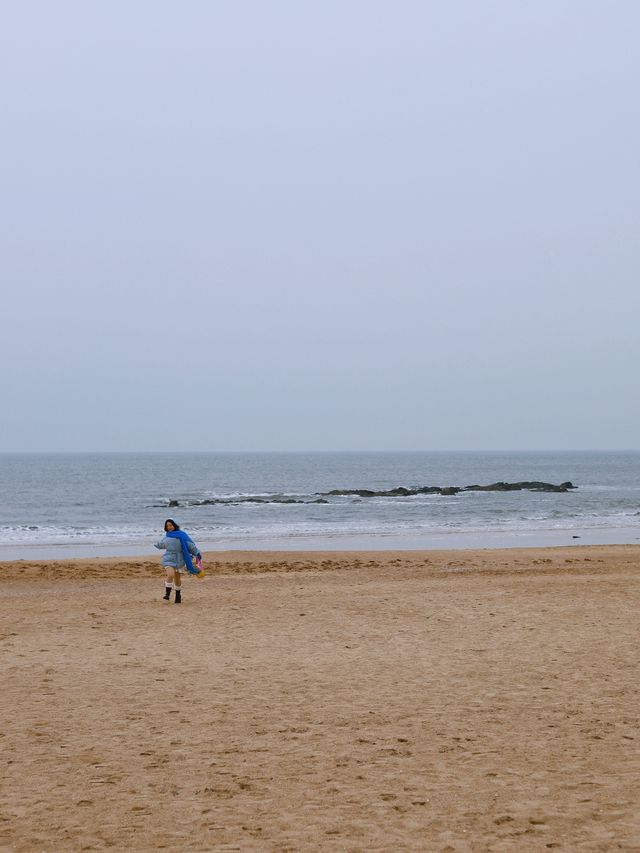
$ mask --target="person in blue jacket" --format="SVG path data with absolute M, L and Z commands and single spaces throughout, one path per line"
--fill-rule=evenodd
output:
M 173 519 L 167 519 L 164 524 L 165 536 L 155 544 L 155 548 L 166 550 L 161 562 L 166 567 L 166 575 L 164 600 L 170 601 L 171 591 L 175 586 L 175 604 L 182 603 L 181 592 L 181 574 L 185 567 L 193 574 L 199 574 L 193 565 L 192 557 L 201 558 L 200 551 L 193 541 L 179 526 Z

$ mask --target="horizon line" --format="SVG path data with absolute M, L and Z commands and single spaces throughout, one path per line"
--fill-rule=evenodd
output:
M 566 453 L 621 453 L 640 452 L 640 448 L 624 447 L 606 447 L 568 448 L 564 447 L 542 448 L 419 448 L 401 449 L 397 448 L 385 449 L 264 449 L 189 449 L 94 449 L 76 450 L 60 449 L 0 450 L 0 455 L 40 455 L 49 454 L 54 455 L 143 454 L 308 454 L 337 454 L 358 453 L 362 454 L 403 453 Z

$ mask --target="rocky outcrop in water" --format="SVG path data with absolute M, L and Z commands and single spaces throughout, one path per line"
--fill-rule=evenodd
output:
M 321 497 L 309 500 L 304 500 L 283 496 L 252 496 L 232 498 L 203 499 L 187 500 L 180 501 L 176 499 L 170 499 L 168 504 L 151 505 L 157 507 L 168 507 L 172 508 L 179 507 L 193 507 L 223 505 L 235 505 L 244 503 L 261 504 L 327 504 L 328 502 L 325 498 Z
M 484 486 L 476 485 L 465 487 L 464 491 L 514 491 L 523 490 L 545 492 L 565 492 L 577 488 L 569 481 L 557 485 L 549 483 L 537 481 L 524 481 L 515 483 L 499 482 Z
M 323 494 L 330 496 L 387 497 L 403 497 L 424 494 L 454 495 L 466 491 L 499 491 L 504 492 L 525 490 L 543 492 L 565 492 L 577 488 L 570 482 L 565 482 L 559 485 L 538 481 L 524 481 L 513 483 L 501 482 L 485 485 L 471 485 L 463 487 L 451 486 L 444 487 L 438 486 L 429 486 L 414 488 L 397 487 L 389 490 L 347 489 L 336 489 Z
M 301 499 L 282 494 L 262 495 L 253 495 L 238 497 L 186 500 L 180 501 L 176 499 L 169 500 L 168 508 L 223 505 L 236 505 L 244 503 L 269 505 L 270 504 L 327 504 L 330 497 L 339 496 L 348 496 L 360 498 L 387 497 L 406 497 L 418 495 L 432 495 L 453 496 L 466 491 L 485 491 L 508 492 L 525 490 L 529 491 L 562 493 L 577 488 L 569 481 L 557 485 L 539 481 L 524 481 L 511 483 L 501 481 L 486 485 L 471 485 L 463 487 L 451 486 L 428 486 L 409 488 L 399 486 L 388 490 L 354 489 L 336 489 L 323 493 L 316 493 L 315 499 Z M 162 504 L 164 508 L 168 504 Z

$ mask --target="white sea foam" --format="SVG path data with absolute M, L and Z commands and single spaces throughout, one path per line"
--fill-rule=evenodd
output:
M 94 543 L 118 541 L 129 542 L 136 542 L 143 538 L 153 536 L 154 532 L 143 527 L 109 526 L 100 526 L 83 528 L 48 525 L 24 525 L 12 526 L 0 526 L 0 545 L 20 543 L 47 544 L 64 544 L 68 542 L 79 541 Z

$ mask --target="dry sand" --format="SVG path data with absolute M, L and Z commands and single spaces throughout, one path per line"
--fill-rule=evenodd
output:
M 163 574 L 155 558 L 1 564 L 2 762 L 0 849 L 4 851 L 156 850 L 171 851 L 584 851 L 640 850 L 639 613 L 640 548 L 635 545 L 509 551 L 312 553 L 218 553 L 209 555 L 206 580 L 185 579 L 185 604 L 163 603 Z

